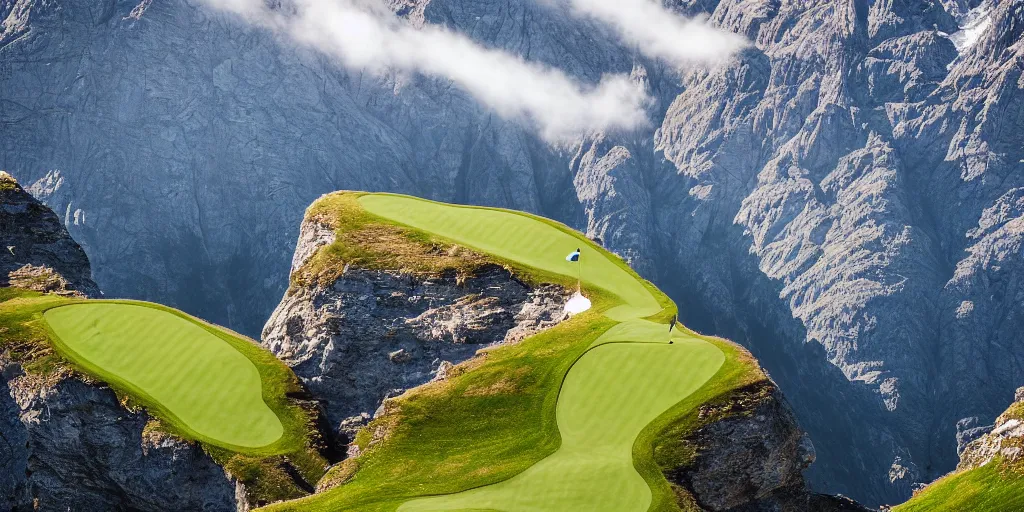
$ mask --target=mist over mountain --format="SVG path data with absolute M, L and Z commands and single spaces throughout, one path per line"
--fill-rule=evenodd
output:
M 612 22 L 607 11 L 579 8 L 608 2 L 388 0 L 400 23 L 416 28 L 442 27 L 481 46 L 557 72 L 586 92 L 613 75 L 642 88 L 646 122 L 552 140 L 530 115 L 507 115 L 449 76 L 401 66 L 372 70 L 349 67 L 332 55 L 235 16 L 189 0 L 73 1 L 0 0 L 0 165 L 58 213 L 92 260 L 95 280 L 107 295 L 156 300 L 255 335 L 282 296 L 303 210 L 324 192 L 342 189 L 404 192 L 446 201 L 508 207 L 541 213 L 588 232 L 674 296 L 685 324 L 750 346 L 783 390 L 819 453 L 807 477 L 818 490 L 843 493 L 869 504 L 901 501 L 919 484 L 956 466 L 957 429 L 992 422 L 1024 381 L 1023 345 L 1024 131 L 1024 0 L 920 0 L 679 0 L 663 3 L 681 16 L 706 16 L 710 25 L 741 36 L 750 44 L 721 62 L 682 66 Z

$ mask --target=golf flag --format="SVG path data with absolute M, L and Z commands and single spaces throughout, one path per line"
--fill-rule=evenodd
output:
M 565 257 L 566 261 L 571 262 L 575 262 L 579 261 L 580 255 L 580 249 L 577 249 L 577 250 Z

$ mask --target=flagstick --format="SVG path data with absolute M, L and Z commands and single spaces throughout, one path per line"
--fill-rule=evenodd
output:
M 582 259 L 581 254 L 578 258 L 578 288 L 577 292 L 581 294 L 581 286 L 582 264 Z

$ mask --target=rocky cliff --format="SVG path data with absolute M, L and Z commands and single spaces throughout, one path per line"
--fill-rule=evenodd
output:
M 975 439 L 963 446 L 960 452 L 960 461 L 956 469 L 961 472 L 977 468 L 992 462 L 994 458 L 1000 457 L 1000 463 L 1009 466 L 1016 466 L 1018 461 L 1024 456 L 1024 386 L 1016 390 L 1014 403 L 1002 414 L 997 418 L 994 424 L 984 428 L 984 432 Z M 1016 478 L 1020 477 L 1019 470 L 1011 474 Z
M 461 273 L 452 268 L 433 273 L 361 268 L 346 265 L 343 274 L 329 283 L 314 282 L 291 287 L 263 329 L 262 344 L 290 366 L 320 403 L 337 432 L 350 441 L 355 430 L 378 412 L 384 400 L 434 379 L 444 379 L 447 369 L 474 356 L 478 350 L 495 344 L 512 343 L 558 323 L 564 316 L 563 307 L 568 293 L 560 287 L 549 285 L 534 288 L 513 277 L 508 270 L 493 264 L 483 264 Z M 293 274 L 318 250 L 335 239 L 315 217 L 303 223 L 293 262 Z
M 92 278 L 89 263 L 83 250 L 71 237 L 54 212 L 33 197 L 8 173 L 0 171 L 0 250 L 0 286 L 13 286 L 40 291 L 88 297 L 99 297 L 99 290 Z
M 790 407 L 774 383 L 766 379 L 734 391 L 726 398 L 701 406 L 698 413 L 702 426 L 685 438 L 684 442 L 693 447 L 696 455 L 690 463 L 666 470 L 668 481 L 687 489 L 701 510 L 718 511 L 772 512 L 777 511 L 860 512 L 869 510 L 847 498 L 822 494 L 809 491 L 802 473 L 816 460 L 814 446 L 805 432 L 800 429 Z
M 189 510 L 236 511 L 236 483 L 200 447 L 147 428 L 150 418 L 146 413 L 127 410 L 111 389 L 64 374 L 46 379 L 23 372 L 21 365 L 0 356 L 0 370 L 5 378 L 0 381 L 0 436 L 5 441 L 0 448 L 0 503 L 8 510 L 139 510 L 156 511 Z
M 197 445 L 163 434 L 146 412 L 133 410 L 108 387 L 77 377 L 57 358 L 48 344 L 35 333 L 9 321 L 18 311 L 4 308 L 0 329 L 0 508 L 13 511 L 48 510 L 211 510 L 232 511 L 245 507 L 244 493 L 236 500 L 236 482 Z M 0 262 L 3 285 L 74 296 L 99 296 L 99 291 L 90 277 L 90 262 L 51 210 L 40 204 L 7 175 L 0 173 L 0 242 L 5 246 Z
M 97 281 L 110 293 L 159 300 L 254 334 L 284 289 L 292 240 L 303 208 L 321 192 L 343 188 L 400 191 L 443 200 L 511 207 L 545 214 L 587 231 L 675 296 L 686 324 L 743 342 L 764 362 L 818 446 L 818 462 L 808 473 L 813 485 L 875 503 L 901 501 L 914 485 L 946 472 L 956 465 L 957 425 L 990 423 L 1021 382 L 1021 228 L 1022 33 L 1024 5 L 1021 0 L 773 0 L 685 0 L 665 3 L 745 36 L 753 44 L 736 58 L 711 69 L 676 70 L 638 54 L 596 20 L 575 18 L 565 3 L 449 0 L 387 2 L 412 24 L 442 24 L 479 41 L 558 68 L 585 83 L 596 83 L 604 73 L 631 74 L 652 94 L 651 127 L 626 134 L 596 134 L 553 148 L 517 123 L 500 119 L 442 79 L 353 71 L 191 2 L 2 0 L 0 6 L 0 118 L 9 129 L 0 140 L 0 165 L 14 172 L 63 216 L 65 224 L 98 261 Z

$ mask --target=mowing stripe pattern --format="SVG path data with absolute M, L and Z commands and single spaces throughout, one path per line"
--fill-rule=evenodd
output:
M 229 344 L 193 321 L 172 313 L 147 306 L 99 302 L 67 305 L 47 310 L 43 316 L 65 350 L 73 353 L 73 360 L 104 380 L 150 399 L 202 439 L 218 446 L 255 448 L 269 445 L 280 439 L 284 432 L 282 422 L 263 400 L 261 378 L 256 366 Z

